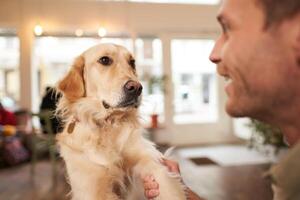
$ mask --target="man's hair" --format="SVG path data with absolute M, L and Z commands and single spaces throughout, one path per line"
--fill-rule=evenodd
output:
M 277 24 L 281 22 L 286 19 L 293 17 L 298 14 L 300 13 L 300 0 L 256 0 L 259 5 L 260 6 L 261 6 L 265 14 L 266 23 L 266 27 L 268 27 L 273 24 Z

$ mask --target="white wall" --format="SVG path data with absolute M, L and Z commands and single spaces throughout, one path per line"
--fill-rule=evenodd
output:
M 103 2 L 88 0 L 53 0 L 49 1 L 43 0 L 1 0 L 0 5 L 0 26 L 17 26 L 21 23 L 26 23 L 32 26 L 39 21 L 46 31 L 54 32 L 80 28 L 88 30 L 97 30 L 97 26 L 104 25 L 113 31 L 126 31 L 138 33 L 155 34 L 166 32 L 171 32 L 194 33 L 205 31 L 214 31 L 218 30 L 218 26 L 216 22 L 215 17 L 218 7 L 216 6 L 187 5 L 177 4 L 155 4 L 119 2 Z
M 20 68 L 21 76 L 21 106 L 30 109 L 32 105 L 32 92 L 31 88 L 32 80 L 31 53 L 34 39 L 33 30 L 34 25 L 40 23 L 43 27 L 45 32 L 51 34 L 57 34 L 74 31 L 78 28 L 92 32 L 96 34 L 97 30 L 100 26 L 104 26 L 112 33 L 121 32 L 132 37 L 139 35 L 152 35 L 164 38 L 171 34 L 200 36 L 201 37 L 215 38 L 219 30 L 215 17 L 219 6 L 190 5 L 174 4 L 155 4 L 119 2 L 102 2 L 90 0 L 0 0 L 0 27 L 5 27 L 16 28 L 20 38 L 21 52 Z M 223 108 L 226 96 L 223 91 L 219 92 L 220 101 L 219 105 L 220 115 L 220 121 L 217 125 L 201 125 L 203 131 L 196 134 L 189 130 L 189 126 L 184 126 L 180 129 L 172 130 L 172 123 L 166 123 L 166 131 L 172 134 L 168 138 L 168 142 L 175 144 L 184 145 L 194 143 L 206 143 L 213 142 L 232 141 L 234 138 L 232 134 L 231 120 L 225 113 Z M 219 85 L 220 91 L 224 87 L 221 79 Z M 171 64 L 167 62 L 163 64 Z

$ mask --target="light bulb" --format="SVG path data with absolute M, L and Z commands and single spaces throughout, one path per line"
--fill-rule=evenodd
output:
M 34 28 L 34 32 L 36 36 L 38 36 L 42 35 L 43 31 L 43 30 L 42 26 L 38 24 L 38 26 L 37 24 Z
M 77 37 L 81 37 L 83 34 L 83 30 L 81 29 L 76 29 L 75 34 Z
M 104 28 L 102 27 L 98 29 L 98 34 L 100 37 L 104 37 L 107 33 L 107 30 Z

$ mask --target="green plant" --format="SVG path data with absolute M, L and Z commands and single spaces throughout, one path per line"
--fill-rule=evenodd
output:
M 153 94 L 154 93 L 154 89 L 157 88 L 163 92 L 164 93 L 166 92 L 165 83 L 167 79 L 167 76 L 165 75 L 161 75 L 163 76 L 153 76 L 149 78 L 148 83 L 148 88 L 149 94 Z
M 251 121 L 248 125 L 253 131 L 250 141 L 250 147 L 258 148 L 265 145 L 270 145 L 274 147 L 275 149 L 275 154 L 281 147 L 285 147 L 287 146 L 284 141 L 283 135 L 280 129 L 276 127 L 274 127 L 270 125 L 257 120 L 251 119 Z

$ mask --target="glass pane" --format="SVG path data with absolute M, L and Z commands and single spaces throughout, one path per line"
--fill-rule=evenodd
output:
M 113 43 L 121 45 L 127 47 L 131 52 L 133 48 L 132 44 L 132 40 L 127 38 L 94 38 L 72 37 L 40 37 L 36 38 L 34 46 L 33 64 L 35 71 L 35 77 L 36 81 L 34 87 L 35 101 L 33 105 L 38 105 L 33 109 L 38 111 L 38 107 L 40 100 L 41 95 L 46 91 L 44 91 L 47 86 L 54 86 L 62 77 L 67 71 L 71 65 L 75 58 L 77 56 L 90 47 L 99 44 L 100 42 L 109 43 Z
M 138 38 L 135 43 L 137 71 L 140 79 L 143 86 L 143 100 L 140 109 L 141 114 L 142 118 L 142 122 L 146 124 L 150 122 L 150 116 L 154 114 L 159 114 L 159 122 L 164 122 L 164 84 L 165 76 L 163 76 L 162 61 L 162 45 L 160 40 L 155 38 Z
M 16 109 L 16 104 L 19 100 L 20 81 L 19 76 L 19 39 L 15 36 L 0 36 L 0 98 L 5 107 L 12 109 Z
M 174 88 L 174 122 L 178 124 L 193 123 L 215 122 L 218 118 L 217 111 L 217 96 L 216 69 L 215 65 L 210 62 L 208 58 L 214 43 L 214 40 L 198 40 L 176 39 L 171 42 L 172 72 Z

